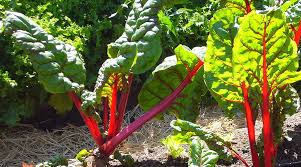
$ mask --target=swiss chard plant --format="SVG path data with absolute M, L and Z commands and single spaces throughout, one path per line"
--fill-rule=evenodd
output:
M 159 59 L 162 51 L 160 36 L 160 28 L 157 23 L 157 13 L 164 6 L 168 7 L 174 4 L 183 2 L 180 0 L 175 1 L 165 0 L 146 0 L 148 1 L 135 0 L 132 11 L 130 13 L 125 26 L 125 30 L 121 37 L 114 42 L 108 45 L 108 53 L 109 59 L 104 62 L 99 70 L 99 74 L 94 91 L 85 90 L 85 85 L 86 72 L 83 59 L 73 46 L 64 43 L 56 39 L 51 35 L 46 33 L 43 29 L 27 17 L 20 13 L 6 11 L 6 17 L 3 22 L 5 34 L 13 37 L 15 48 L 25 51 L 30 55 L 30 59 L 38 75 L 40 82 L 48 92 L 59 94 L 67 94 L 73 102 L 79 111 L 102 155 L 107 158 L 111 155 L 117 146 L 130 135 L 148 121 L 166 110 L 173 112 L 180 118 L 191 120 L 195 120 L 198 109 L 198 98 L 201 98 L 201 88 L 204 83 L 202 78 L 203 70 L 200 70 L 203 65 L 203 59 L 206 48 L 202 47 L 198 47 L 191 50 L 187 47 L 180 45 L 175 50 L 175 56 L 168 57 L 160 64 L 156 68 L 144 86 L 139 96 L 139 102 L 144 109 L 149 111 L 123 129 L 121 128 L 130 91 L 132 81 L 135 74 L 141 74 L 154 67 Z M 168 84 L 170 76 L 173 80 L 172 84 Z M 159 85 L 160 90 L 152 85 Z M 168 74 L 169 78 L 161 76 Z
M 299 106 L 299 98 L 296 90 L 290 85 L 301 79 L 301 72 L 297 71 L 299 64 L 297 50 L 300 41 L 301 31 L 301 1 L 297 0 L 285 1 L 263 1 L 233 0 L 226 2 L 224 8 L 216 12 L 211 21 L 204 66 L 206 83 L 212 94 L 219 104 L 224 110 L 233 115 L 238 111 L 244 111 L 248 129 L 249 140 L 253 163 L 254 167 L 264 166 L 271 167 L 275 162 L 277 151 L 277 147 L 281 141 L 282 133 L 282 126 L 286 116 L 295 112 Z M 258 137 L 257 144 L 255 134 L 255 121 L 262 115 L 263 128 L 262 135 Z

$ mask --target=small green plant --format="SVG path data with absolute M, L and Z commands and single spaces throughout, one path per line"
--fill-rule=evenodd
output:
M 232 161 L 232 156 L 237 158 L 241 160 L 246 165 L 246 161 L 240 157 L 240 155 L 234 150 L 230 141 L 228 141 L 198 125 L 191 122 L 178 119 L 171 122 L 171 125 L 174 129 L 174 134 L 169 136 L 161 142 L 168 148 L 168 149 L 172 156 L 176 158 L 182 154 L 185 150 L 183 146 L 188 144 L 189 148 L 189 158 L 188 167 L 204 166 L 209 167 L 214 167 L 218 160 Z
M 75 158 L 80 161 L 83 162 L 85 159 L 86 158 L 92 153 L 88 151 L 89 150 L 84 149 L 82 150 L 77 154 Z

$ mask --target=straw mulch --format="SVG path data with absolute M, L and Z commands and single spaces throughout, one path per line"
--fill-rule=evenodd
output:
M 94 148 L 94 144 L 92 140 L 89 135 L 88 131 L 86 127 L 78 127 L 71 125 L 59 130 L 55 130 L 51 132 L 47 132 L 36 129 L 31 126 L 25 125 L 18 125 L 17 127 L 2 129 L 0 129 L 0 167 L 19 167 L 23 161 L 36 163 L 46 161 L 55 156 L 61 155 L 69 158 L 73 158 L 76 153 L 85 148 L 89 149 Z
M 78 127 L 71 125 L 66 126 L 65 128 L 52 131 L 44 131 L 37 129 L 30 125 L 17 125 L 16 127 L 4 128 L 0 128 L 0 167 L 20 167 L 22 162 L 32 162 L 36 164 L 39 162 L 43 162 L 48 160 L 55 156 L 59 155 L 68 158 L 73 158 L 81 149 L 92 149 L 96 147 L 88 131 L 87 127 Z M 120 148 L 123 152 L 132 153 L 138 152 L 142 149 L 153 147 L 163 147 L 158 141 L 169 134 L 170 134 L 171 130 L 169 123 L 174 117 L 167 116 L 165 121 L 159 121 L 155 120 L 151 121 L 145 125 L 138 131 L 129 137 L 127 141 L 121 144 Z M 132 119 L 144 114 L 138 106 L 132 111 L 127 113 L 125 116 L 124 126 L 130 123 Z

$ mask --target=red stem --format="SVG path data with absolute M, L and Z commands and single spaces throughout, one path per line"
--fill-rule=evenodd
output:
M 249 167 L 249 166 L 244 158 L 239 155 L 235 150 L 228 146 L 224 144 L 225 147 L 231 152 L 232 156 L 236 157 L 238 159 L 247 167 Z
M 109 140 L 114 136 L 116 128 L 116 116 L 117 112 L 116 114 L 117 108 L 116 109 L 117 105 L 117 99 L 118 87 L 119 77 L 116 75 L 114 79 L 115 80 L 112 87 L 112 97 L 110 109 L 110 119 L 108 133 L 107 140 Z
M 294 39 L 297 45 L 298 46 L 299 46 L 301 35 L 301 21 L 300 19 L 298 30 L 294 31 L 295 35 L 295 38 Z
M 91 116 L 87 116 L 83 111 L 82 113 L 81 106 L 81 102 L 80 100 L 74 92 L 68 92 L 68 94 L 71 99 L 75 105 L 84 121 L 88 128 L 95 142 L 98 145 L 99 149 L 104 142 L 104 141 L 102 137 L 99 129 L 98 126 L 97 122 Z
M 251 152 L 253 164 L 253 167 L 259 167 L 259 160 L 255 145 L 256 145 L 255 134 L 255 125 L 253 120 L 252 111 L 249 102 L 248 92 L 248 88 L 246 88 L 245 82 L 243 82 L 241 87 L 243 92 L 244 100 L 244 106 L 246 114 L 246 118 L 248 130 L 249 141 Z
M 131 86 L 133 78 L 133 74 L 130 74 L 128 77 L 128 83 L 126 92 L 124 92 L 122 93 L 120 102 L 118 106 L 118 111 L 119 115 L 118 116 L 116 130 L 114 136 L 120 131 L 124 117 L 125 112 L 128 100 L 129 94 L 130 94 Z
M 108 157 L 112 153 L 117 146 L 130 135 L 135 131 L 140 128 L 147 122 L 153 118 L 167 109 L 173 102 L 185 87 L 190 83 L 192 78 L 197 72 L 201 67 L 203 65 L 203 61 L 199 61 L 197 65 L 195 66 L 191 72 L 187 74 L 187 75 L 181 84 L 177 87 L 173 93 L 166 97 L 157 105 L 152 108 L 146 113 L 125 128 L 119 133 L 110 140 L 104 144 L 103 145 L 101 149 L 104 150 L 104 155 L 105 153 Z
M 249 0 L 245 0 L 246 8 L 246 10 L 247 14 L 251 12 L 251 9 Z
M 108 99 L 106 96 L 103 101 L 103 125 L 104 131 L 107 131 L 108 125 L 108 115 L 109 117 L 108 112 L 109 112 Z
M 274 150 L 273 147 L 273 142 L 271 138 L 271 132 L 270 121 L 269 102 L 268 82 L 267 75 L 267 64 L 266 37 L 266 22 L 264 26 L 263 45 L 263 77 L 262 96 L 262 101 L 263 99 L 262 108 L 263 126 L 264 146 L 264 161 L 265 167 L 272 167 L 272 155 L 273 155 L 272 151 Z

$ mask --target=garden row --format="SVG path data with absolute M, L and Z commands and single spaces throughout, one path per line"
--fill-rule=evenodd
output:
M 3 34 L 12 39 L 15 49 L 24 51 L 28 55 L 39 81 L 48 93 L 68 95 L 80 113 L 98 147 L 98 166 L 104 166 L 107 162 L 108 158 L 120 143 L 154 117 L 160 117 L 163 112 L 175 115 L 178 119 L 171 122 L 175 134 L 166 138 L 172 145 L 168 147 L 173 152 L 179 151 L 179 145 L 188 144 L 190 148 L 189 166 L 214 166 L 219 159 L 230 161 L 234 156 L 248 166 L 246 162 L 232 146 L 231 142 L 202 128 L 198 125 L 193 123 L 199 114 L 199 104 L 208 89 L 220 107 L 231 117 L 240 112 L 245 113 L 252 159 L 254 167 L 264 166 L 269 167 L 274 166 L 278 147 L 282 140 L 283 126 L 286 116 L 294 113 L 299 109 L 300 100 L 297 92 L 292 85 L 301 79 L 299 68 L 298 48 L 301 34 L 301 2 L 297 0 L 271 2 L 266 1 L 230 0 L 219 4 L 220 8 L 212 17 L 209 24 L 209 34 L 206 46 L 190 48 L 181 44 L 174 49 L 174 56 L 165 56 L 161 59 L 164 48 L 161 42 L 163 34 L 159 22 L 163 9 L 168 9 L 175 5 L 186 3 L 182 0 L 151 0 L 145 1 L 135 0 L 126 20 L 124 31 L 116 41 L 109 44 L 107 48 L 107 54 L 108 58 L 99 69 L 97 78 L 93 91 L 89 90 L 90 86 L 85 86 L 87 75 L 83 57 L 73 46 L 55 38 L 44 30 L 32 20 L 20 13 L 7 11 L 3 24 Z M 133 80 L 136 76 L 147 72 L 152 71 L 142 88 L 138 96 L 138 103 L 146 113 L 124 128 L 121 128 Z M 261 134 L 255 134 L 255 121 L 262 115 L 263 128 Z

